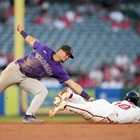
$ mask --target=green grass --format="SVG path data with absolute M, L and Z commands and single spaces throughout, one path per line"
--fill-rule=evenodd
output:
M 50 117 L 43 115 L 45 116 L 35 116 L 39 119 L 41 119 L 45 121 L 80 121 L 84 120 L 81 116 L 75 115 L 68 115 L 70 116 L 66 115 L 65 116 L 63 115 L 55 116 L 51 118 L 48 118 Z M 6 121 L 10 122 L 14 121 L 21 122 L 23 120 L 23 116 L 0 116 L 0 122 Z

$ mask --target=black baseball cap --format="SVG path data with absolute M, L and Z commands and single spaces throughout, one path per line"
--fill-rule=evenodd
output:
M 68 45 L 63 45 L 59 48 L 61 49 L 69 54 L 70 54 L 70 58 L 74 59 L 74 56 L 72 55 L 73 51 L 71 47 Z

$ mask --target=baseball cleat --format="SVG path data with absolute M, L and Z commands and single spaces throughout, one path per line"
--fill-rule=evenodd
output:
M 65 109 L 66 101 L 63 101 L 58 104 L 60 105 L 55 105 L 51 108 L 49 112 L 49 116 L 50 118 L 54 116 L 57 112 L 61 110 L 62 111 Z
M 64 105 L 65 107 L 66 103 L 64 100 L 70 99 L 69 98 L 72 93 L 72 90 L 69 88 L 67 87 L 63 89 L 54 99 L 54 106 L 50 109 L 49 113 L 49 117 L 53 117 L 59 110 L 64 110 Z
M 64 88 L 55 98 L 54 101 L 54 105 L 58 106 L 59 105 L 61 101 L 68 99 L 69 99 L 70 95 L 73 94 L 72 90 L 69 88 L 68 87 Z
M 23 123 L 29 124 L 30 123 L 43 123 L 44 121 L 43 120 L 39 120 L 33 115 L 25 115 L 23 121 Z

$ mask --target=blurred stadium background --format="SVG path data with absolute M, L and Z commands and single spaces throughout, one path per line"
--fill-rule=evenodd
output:
M 23 24 L 27 33 L 33 36 L 43 43 L 48 45 L 56 51 L 63 44 L 68 44 L 73 47 L 75 59 L 67 62 L 63 64 L 71 77 L 73 79 L 83 86 L 88 93 L 96 98 L 105 98 L 110 102 L 123 99 L 125 93 L 130 90 L 135 90 L 140 94 L 140 46 L 140 0 L 64 0 L 31 0 L 33 1 L 25 0 L 0 0 L 0 35 L 1 33 L 0 42 L 0 72 L 12 61 L 16 58 L 21 57 L 33 51 L 25 42 L 23 51 L 22 48 L 23 39 L 15 35 L 15 23 Z M 12 86 L 5 91 L 0 96 L 0 115 L 10 116 L 17 115 L 23 115 L 27 109 L 32 99 L 32 94 L 28 94 L 23 91 L 19 90 L 16 86 Z M 49 90 L 49 94 L 38 112 L 41 115 L 47 114 L 49 109 L 53 104 L 53 99 L 55 96 L 65 85 L 60 85 L 56 80 L 47 78 L 39 79 Z M 16 17 L 17 13 L 15 13 L 16 9 L 20 13 L 22 9 L 24 17 Z M 16 2 L 18 5 L 14 6 Z M 69 114 L 67 111 L 65 114 Z M 22 7 L 24 4 L 25 8 Z

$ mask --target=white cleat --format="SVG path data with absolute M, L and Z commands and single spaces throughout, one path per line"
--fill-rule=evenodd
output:
M 55 97 L 54 101 L 54 105 L 58 106 L 62 100 L 70 99 L 69 98 L 69 96 L 74 93 L 72 91 L 70 88 L 67 87 L 65 88 Z
M 73 93 L 71 89 L 67 87 L 65 88 L 55 97 L 54 102 L 54 106 L 50 109 L 49 113 L 49 117 L 53 117 L 59 110 L 64 110 L 64 106 L 66 105 L 66 101 L 63 101 L 69 99 L 70 95 Z
M 49 112 L 49 116 L 50 118 L 54 116 L 59 110 L 57 106 L 53 106 L 50 110 Z
M 62 101 L 62 103 L 61 101 L 59 105 L 55 105 L 51 108 L 49 112 L 49 116 L 50 118 L 54 116 L 58 111 L 63 111 L 65 107 L 66 103 L 66 101 Z

